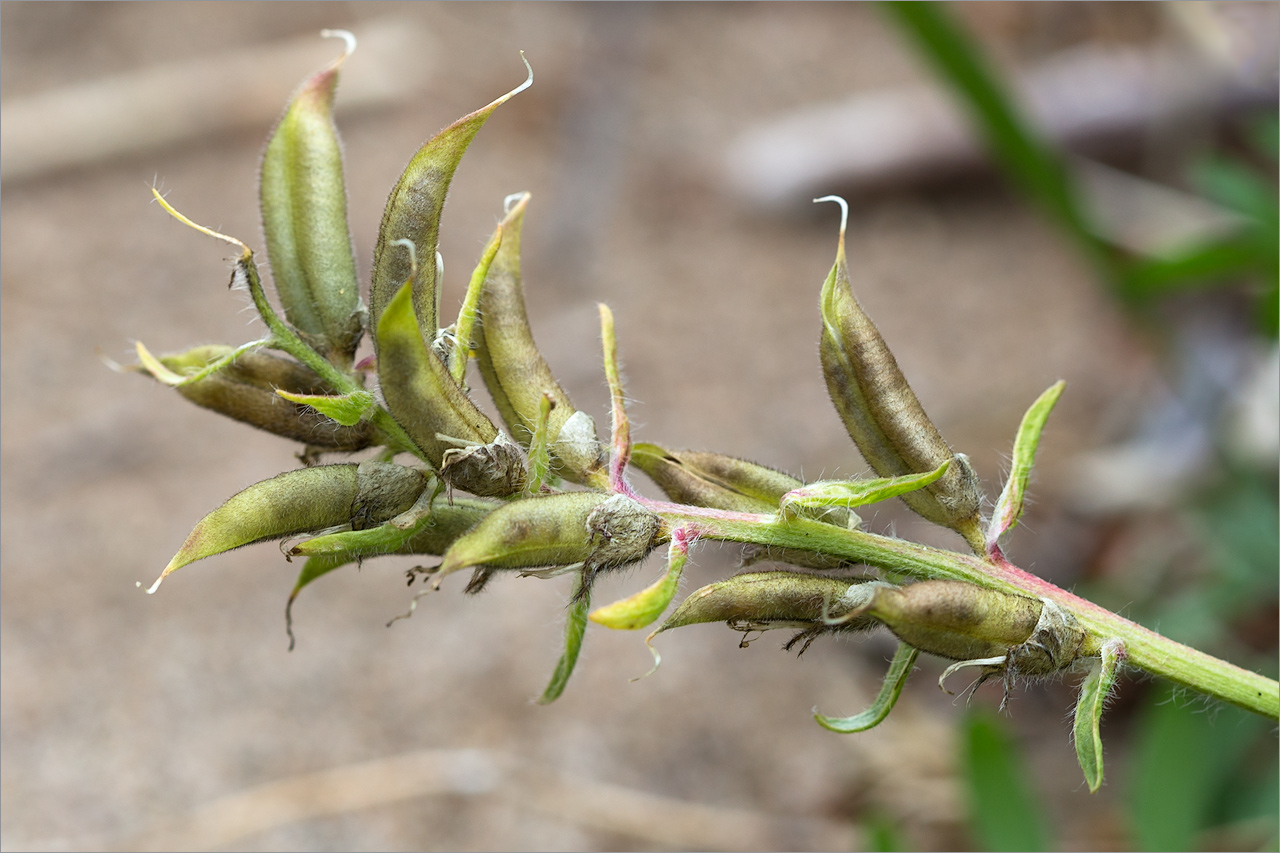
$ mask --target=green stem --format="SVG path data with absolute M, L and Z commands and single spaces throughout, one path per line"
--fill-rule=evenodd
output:
M 835 556 L 923 579 L 945 579 L 965 581 L 996 590 L 1052 600 L 1072 612 L 1090 635 L 1083 652 L 1096 655 L 1105 640 L 1124 640 L 1130 665 L 1272 719 L 1280 718 L 1280 683 L 1171 640 L 1010 564 L 997 549 L 988 560 L 861 531 L 845 529 L 801 517 L 785 519 L 777 515 L 730 512 L 641 499 L 648 508 L 660 514 L 671 529 L 684 526 L 695 528 L 699 537 L 752 544 L 799 549 Z
M 283 350 L 314 371 L 341 396 L 366 389 L 351 376 L 338 369 L 309 345 L 277 315 L 265 295 L 251 251 L 246 247 L 238 264 L 245 274 L 253 302 L 272 336 L 269 346 Z M 374 424 L 399 449 L 412 453 L 426 462 L 426 458 L 399 424 L 383 406 L 375 404 L 371 417 Z

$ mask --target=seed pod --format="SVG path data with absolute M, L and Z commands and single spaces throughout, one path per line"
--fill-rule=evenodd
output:
M 583 485 L 605 468 L 606 459 L 591 417 L 576 410 L 534 343 L 523 296 L 520 259 L 523 217 L 530 195 L 525 192 L 507 213 L 501 224 L 502 242 L 489 270 L 479 301 L 479 320 L 473 332 L 477 359 L 484 382 L 512 436 L 528 449 L 544 395 L 552 401 L 547 430 L 554 471 L 569 480 Z
M 255 427 L 320 449 L 351 452 L 367 447 L 373 439 L 373 427 L 367 423 L 344 426 L 309 407 L 286 400 L 275 393 L 277 389 L 300 394 L 324 393 L 327 389 L 318 375 L 302 364 L 257 350 L 242 354 L 218 371 L 195 381 L 175 386 L 179 393 L 191 402 Z M 157 361 L 178 375 L 190 376 L 232 352 L 232 347 L 212 345 L 193 348 L 184 353 L 162 356 Z
M 650 443 L 639 443 L 632 446 L 631 462 L 644 472 L 675 502 L 735 512 L 770 513 L 778 511 L 782 496 L 804 485 L 801 481 L 781 472 L 755 463 L 716 453 L 695 451 L 671 451 Z M 765 560 L 825 570 L 847 567 L 853 565 L 847 561 L 801 550 L 762 546 L 747 546 L 744 552 L 744 565 Z M 861 522 L 854 513 L 843 507 L 818 508 L 807 515 L 841 527 L 857 527 Z
M 439 277 L 436 264 L 441 211 L 454 173 L 468 146 L 494 110 L 508 99 L 532 84 L 532 70 L 525 61 L 530 73 L 526 82 L 481 109 L 458 120 L 427 142 L 412 159 L 388 199 L 375 250 L 371 288 L 372 326 L 377 327 L 382 312 L 411 273 L 411 261 L 403 250 L 394 248 L 395 242 L 404 238 L 411 241 L 423 266 L 413 285 L 412 304 L 427 344 L 431 345 L 439 325 Z
M 339 69 L 355 43 L 349 34 L 334 32 L 348 38 L 348 51 L 301 86 L 270 138 L 261 163 L 260 196 L 267 248 L 274 281 L 288 320 L 316 349 L 342 368 L 349 366 L 362 333 L 364 308 L 360 300 L 347 217 L 341 148 L 331 113 Z
M 200 521 L 149 591 L 153 593 L 166 576 L 191 562 L 253 543 L 346 524 L 361 528 L 379 524 L 411 506 L 427 483 L 422 472 L 389 463 L 367 462 L 313 467 L 289 471 L 244 489 Z
M 899 639 L 922 651 L 958 661 L 1005 657 L 1011 648 L 1026 643 L 1035 630 L 1044 606 L 1042 602 L 1028 597 L 1001 592 L 958 581 L 932 580 L 897 588 L 880 587 L 867 608 L 867 612 L 884 623 Z
M 439 579 L 465 568 L 482 566 L 494 569 L 522 569 L 582 564 L 584 576 L 588 580 L 601 570 L 620 567 L 644 558 L 658 543 L 661 531 L 661 520 L 629 497 L 592 492 L 570 492 L 519 500 L 499 507 L 450 548 L 437 575 Z M 583 583 L 584 593 L 590 585 Z
M 789 649 L 802 638 L 805 642 L 801 654 L 817 636 L 827 633 L 865 630 L 876 626 L 876 620 L 862 611 L 882 584 L 846 578 L 833 578 L 790 572 L 761 572 L 742 574 L 701 588 L 690 594 L 680 606 L 649 639 L 667 630 L 693 624 L 724 622 L 734 629 L 745 632 L 795 627 L 801 631 L 784 646 Z
M 390 412 L 438 471 L 444 467 L 447 452 L 461 445 L 491 445 L 498 439 L 499 431 L 453 379 L 444 363 L 424 345 L 412 307 L 410 286 L 407 282 L 387 305 L 378 324 L 376 336 L 379 346 L 378 366 L 382 392 Z M 514 471 L 512 467 L 523 467 L 522 460 L 512 460 L 509 453 L 499 453 L 491 459 L 499 466 L 491 470 L 491 485 L 483 487 L 484 494 L 497 494 L 503 482 L 523 482 L 523 474 Z
M 851 286 L 845 252 L 845 226 L 842 222 L 836 262 L 825 282 L 821 294 L 822 335 L 820 341 L 820 355 L 830 396 L 850 435 L 867 462 L 883 478 L 931 472 L 950 459 L 952 463 L 945 475 L 927 488 L 902 495 L 908 506 L 926 519 L 960 532 L 981 554 L 986 550 L 980 524 L 981 489 L 966 456 L 954 454 L 927 416 L 874 323 L 858 303 Z

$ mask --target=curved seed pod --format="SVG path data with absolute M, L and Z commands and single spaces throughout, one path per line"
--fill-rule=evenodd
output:
M 716 453 L 684 450 L 672 451 L 651 443 L 638 443 L 632 446 L 631 461 L 644 472 L 675 502 L 729 511 L 757 513 L 777 513 L 783 496 L 804 485 L 801 481 L 786 474 L 756 463 Z M 744 550 L 744 565 L 762 561 L 770 561 L 823 570 L 845 568 L 854 565 L 847 561 L 801 550 L 762 546 L 747 546 Z M 805 515 L 842 527 L 858 527 L 861 521 L 854 512 L 842 507 L 823 507 Z
M 426 477 L 418 471 L 389 463 L 365 463 L 313 467 L 289 471 L 243 489 L 200 521 L 148 592 L 154 592 L 165 577 L 191 562 L 246 545 L 339 525 L 368 526 L 382 522 L 409 508 L 426 485 Z
M 367 447 L 373 441 L 374 429 L 368 422 L 344 426 L 308 406 L 277 396 L 276 389 L 298 394 L 321 394 L 327 389 L 320 377 L 304 365 L 256 349 L 241 354 L 221 369 L 200 379 L 175 386 L 178 392 L 193 403 L 268 432 L 326 450 L 351 452 Z M 190 376 L 232 353 L 231 346 L 211 345 L 194 348 L 183 353 L 163 356 L 156 359 L 161 365 L 179 376 Z
M 868 463 L 883 478 L 930 472 L 949 460 L 953 462 L 944 476 L 926 488 L 901 495 L 909 507 L 926 519 L 959 532 L 980 553 L 985 553 L 985 539 L 980 528 L 981 489 L 967 458 L 954 453 L 927 416 L 874 323 L 859 304 L 851 288 L 845 251 L 845 221 L 843 217 L 836 261 L 823 286 L 820 301 L 823 326 L 820 344 L 820 355 L 830 396 L 850 435 Z M 830 196 L 822 200 L 844 201 Z
M 261 163 L 260 197 L 268 255 L 275 284 L 288 320 L 314 347 L 337 365 L 348 368 L 362 334 L 364 309 L 360 300 L 348 225 L 341 148 L 331 112 L 340 67 L 355 44 L 349 33 L 325 32 L 348 38 L 348 49 L 338 59 L 302 84 L 270 138 Z
M 480 566 L 492 569 L 519 569 L 582 564 L 584 576 L 581 595 L 590 590 L 589 579 L 600 570 L 620 567 L 644 558 L 658 543 L 662 529 L 661 520 L 629 497 L 592 492 L 571 492 L 519 500 L 499 507 L 450 547 L 438 572 L 437 581 L 457 571 Z
M 459 119 L 427 142 L 412 159 L 388 199 L 378 237 L 373 264 L 370 307 L 373 325 L 377 325 L 382 312 L 411 273 L 411 262 L 404 252 L 393 248 L 395 241 L 407 239 L 413 243 L 418 258 L 425 262 L 413 287 L 412 303 L 428 346 L 433 340 L 438 326 L 439 274 L 432 260 L 437 258 L 440 216 L 452 177 L 469 144 L 497 107 L 532 84 L 532 69 L 525 60 L 530 75 L 524 83 L 481 109 Z
M 744 632 L 786 628 L 801 629 L 786 645 L 787 650 L 803 639 L 802 653 L 817 636 L 827 633 L 868 630 L 879 623 L 864 611 L 878 588 L 889 586 L 880 582 L 833 578 L 790 572 L 761 572 L 742 574 L 701 588 L 690 594 L 675 612 L 648 639 L 670 629 L 701 623 L 726 622 L 730 627 Z
M 488 273 L 479 301 L 479 320 L 473 332 L 477 360 L 483 380 L 512 436 L 528 449 L 545 395 L 552 401 L 546 429 L 555 473 L 582 485 L 605 467 L 607 461 L 590 416 L 576 410 L 534 343 L 523 297 L 520 260 L 523 218 L 530 194 L 520 195 L 499 226 L 503 239 Z

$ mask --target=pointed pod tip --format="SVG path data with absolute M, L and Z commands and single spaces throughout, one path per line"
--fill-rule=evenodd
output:
M 830 202 L 834 202 L 840 205 L 842 212 L 840 231 L 841 240 L 842 242 L 847 228 L 848 214 L 848 203 L 844 198 L 834 195 L 825 196 L 813 199 L 814 203 Z
M 348 56 L 355 52 L 357 41 L 354 35 L 350 31 L 339 29 L 323 29 L 320 33 L 321 37 L 326 38 L 340 38 L 344 40 L 345 44 L 344 53 L 336 60 L 335 64 L 340 63 Z
M 523 84 L 512 91 L 511 95 L 516 94 L 530 87 L 533 83 L 534 75 L 533 70 L 523 50 L 520 50 L 521 61 L 525 64 L 527 71 L 527 80 Z
M 518 207 L 523 207 L 531 197 L 531 193 L 527 191 L 514 192 L 504 197 L 503 206 L 504 217 L 508 217 Z

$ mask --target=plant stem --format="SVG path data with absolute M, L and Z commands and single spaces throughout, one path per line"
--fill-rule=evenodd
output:
M 1280 718 L 1280 683 L 1171 640 L 1014 566 L 996 549 L 989 560 L 798 517 L 787 519 L 778 515 L 730 512 L 641 499 L 646 506 L 662 516 L 671 529 L 688 525 L 696 529 L 700 537 L 745 543 L 799 549 L 835 556 L 923 579 L 961 580 L 1005 592 L 1052 600 L 1072 612 L 1089 634 L 1082 653 L 1095 656 L 1105 640 L 1120 639 L 1126 644 L 1128 664 L 1271 719 Z

